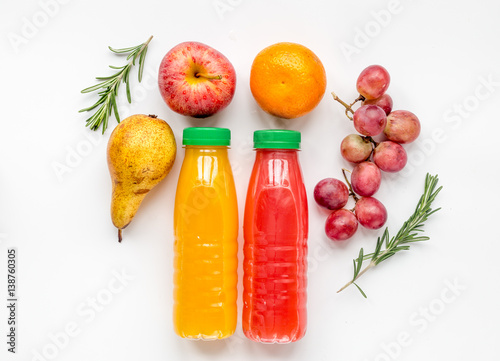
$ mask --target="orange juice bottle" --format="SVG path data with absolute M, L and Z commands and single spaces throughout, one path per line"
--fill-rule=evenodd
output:
M 173 316 L 175 333 L 184 338 L 197 339 L 221 339 L 234 334 L 237 320 L 237 253 L 238 215 L 236 194 L 232 172 L 228 157 L 228 147 L 230 143 L 230 130 L 223 128 L 209 128 L 193 127 L 184 129 L 183 136 L 183 144 L 185 148 L 185 157 L 182 165 L 177 187 L 174 212 L 174 312 Z

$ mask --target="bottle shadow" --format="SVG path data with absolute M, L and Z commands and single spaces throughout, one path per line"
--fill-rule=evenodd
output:
M 248 354 L 255 355 L 256 358 L 260 357 L 273 358 L 283 358 L 292 357 L 293 354 L 297 352 L 298 342 L 293 342 L 285 344 L 266 344 L 250 340 L 245 337 L 242 332 L 236 332 L 235 334 L 223 340 L 203 341 L 205 340 L 190 341 L 186 342 L 191 344 L 202 354 L 209 357 L 216 357 L 225 354 L 232 354 L 236 355 L 241 354 Z
M 271 359 L 286 359 L 292 356 L 297 353 L 297 348 L 301 346 L 296 342 L 292 342 L 284 344 L 279 344 L 275 343 L 271 344 L 260 343 L 249 340 L 247 340 L 248 345 L 248 351 L 252 354 L 257 356 L 259 355 Z
M 204 340 L 199 340 L 197 341 L 192 341 L 199 352 L 203 353 L 204 355 L 211 356 L 215 356 L 219 355 L 227 350 L 227 346 L 225 341 L 223 340 L 212 340 L 208 341 Z

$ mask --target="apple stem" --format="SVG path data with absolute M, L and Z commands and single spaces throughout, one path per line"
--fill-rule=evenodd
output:
M 220 80 L 222 79 L 222 75 L 212 75 L 205 73 L 197 72 L 199 73 L 195 73 L 195 77 L 197 78 L 201 77 L 212 80 L 212 79 L 215 80 L 215 79 Z

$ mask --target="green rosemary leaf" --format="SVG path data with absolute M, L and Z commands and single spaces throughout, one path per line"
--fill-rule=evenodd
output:
M 126 85 L 126 93 L 128 102 L 131 103 L 131 98 L 130 83 L 127 78 L 127 81 L 125 81 Z
M 359 274 L 363 261 L 363 255 L 364 251 L 362 247 L 359 252 L 357 264 L 356 274 Z
M 147 53 L 147 48 L 145 48 L 143 52 L 140 54 L 139 63 L 138 77 L 138 81 L 141 82 L 142 80 L 143 73 L 144 69 L 144 60 Z
M 97 80 L 109 80 L 114 79 L 116 78 L 116 74 L 113 74 L 113 75 L 105 77 L 96 77 Z
M 357 259 L 353 260 L 354 267 L 354 271 L 353 282 L 358 276 L 361 269 L 362 264 L 366 256 L 365 257 L 363 248 L 361 248 Z
M 107 82 L 102 82 L 90 87 L 86 88 L 81 91 L 81 93 L 87 93 L 95 91 L 102 88 L 106 88 L 111 82 L 109 81 L 105 81 Z
M 368 298 L 367 297 L 365 293 L 360 287 L 357 283 L 353 282 L 353 283 L 357 288 L 361 294 L 362 294 L 364 298 Z
M 408 250 L 410 249 L 410 246 L 406 246 L 400 245 L 398 246 L 393 248 L 393 249 L 395 252 L 395 253 L 399 251 Z
M 106 129 L 107 128 L 109 116 L 105 116 L 102 121 L 102 130 L 103 128 L 102 134 L 104 134 L 104 129 Z M 99 125 L 97 122 L 95 127 L 94 125 L 94 130 L 97 130 L 99 126 Z
M 139 53 L 140 50 L 141 52 L 141 47 L 137 47 L 136 49 L 127 56 L 127 60 L 132 59 L 132 64 L 135 65 L 135 62 Z
M 400 244 L 411 243 L 417 242 L 426 241 L 430 239 L 430 237 L 425 236 L 422 236 L 418 237 L 413 237 L 409 239 L 402 240 L 398 243 Z
M 364 254 L 364 256 L 363 261 L 370 260 L 373 258 L 374 253 L 366 253 L 368 254 Z
M 376 247 L 371 258 L 372 259 L 376 258 L 379 254 L 382 246 L 384 242 L 383 241 L 384 238 L 388 232 L 388 228 L 386 227 L 385 229 L 382 237 L 378 237 Z
M 136 49 L 138 47 L 136 46 L 127 48 L 115 49 L 110 46 L 108 46 L 109 50 L 110 50 L 115 53 L 119 54 L 124 53 L 128 53 Z
M 111 93 L 112 95 L 111 94 L 112 105 L 111 105 L 114 111 L 114 116 L 118 123 L 120 123 L 120 117 L 118 111 L 118 109 L 116 101 L 116 97 L 115 93 Z
M 390 238 L 388 232 L 385 238 L 385 247 L 388 248 L 389 248 Z
M 397 253 L 394 251 L 386 251 L 381 255 L 375 260 L 374 259 L 375 264 L 378 264 L 391 257 Z
M 92 110 L 101 104 L 105 100 L 103 99 L 99 99 L 97 102 L 90 106 L 90 107 L 79 110 L 79 112 L 84 112 Z
M 439 208 L 435 209 L 428 213 L 428 217 L 429 216 L 438 211 L 442 209 L 441 208 L 440 206 Z

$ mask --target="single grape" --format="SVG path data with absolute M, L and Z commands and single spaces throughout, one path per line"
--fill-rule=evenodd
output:
M 370 229 L 378 229 L 382 227 L 387 221 L 387 211 L 384 205 L 379 201 L 375 198 L 371 197 L 362 197 L 356 202 L 355 209 L 356 218 L 363 227 Z
M 331 178 L 326 178 L 317 183 L 314 189 L 314 198 L 317 204 L 328 209 L 332 210 L 339 209 L 345 206 L 348 200 L 349 192 L 346 184 L 341 181 L 337 179 Z
M 350 211 L 346 209 L 339 209 L 332 212 L 327 218 L 325 224 L 325 232 L 328 238 L 335 241 L 340 241 L 348 239 L 354 235 L 358 227 L 358 221 L 355 215 Z
M 353 119 L 354 126 L 357 131 L 362 134 L 366 136 L 375 136 L 383 132 L 386 125 L 387 117 L 383 109 L 377 106 L 373 105 L 363 105 L 354 112 Z
M 381 107 L 385 112 L 387 116 L 391 113 L 393 106 L 393 101 L 390 95 L 386 93 L 381 96 L 381 97 L 374 99 L 367 99 L 362 102 L 362 105 L 375 105 Z
M 379 189 L 381 182 L 381 172 L 377 165 L 370 161 L 366 161 L 360 163 L 355 166 L 352 172 L 351 177 L 351 184 L 354 192 L 361 196 L 372 196 Z
M 341 154 L 344 159 L 350 162 L 357 163 L 361 162 L 367 159 L 370 155 L 372 151 L 372 147 L 371 143 L 368 139 L 364 138 L 358 134 L 350 134 L 343 139 L 341 143 Z
M 373 153 L 373 160 L 376 165 L 383 171 L 388 172 L 397 172 L 404 168 L 407 162 L 407 156 L 406 152 L 403 147 L 399 144 L 395 142 L 391 141 L 383 141 L 377 145 Z
M 420 122 L 416 115 L 409 111 L 403 110 L 397 110 L 390 113 L 387 118 L 387 123 L 384 132 L 385 136 L 390 140 L 403 144 L 411 143 L 419 136 L 421 128 Z
M 385 92 L 389 86 L 390 82 L 390 76 L 386 69 L 379 65 L 371 65 L 363 70 L 360 74 L 357 80 L 357 91 L 366 99 L 375 99 L 381 97 Z

